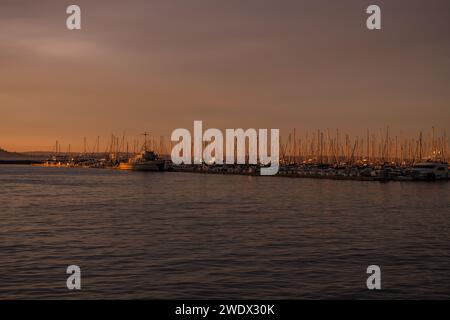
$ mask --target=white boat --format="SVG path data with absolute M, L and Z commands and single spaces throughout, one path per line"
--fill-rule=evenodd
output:
M 413 179 L 418 180 L 444 180 L 449 178 L 448 169 L 448 163 L 431 161 L 427 162 L 416 163 L 411 169 L 411 175 Z
M 119 164 L 119 169 L 123 170 L 144 171 L 163 171 L 164 169 L 165 163 L 163 159 L 159 159 L 158 155 L 152 151 L 143 151 L 143 152 L 134 157 L 129 159 L 128 162 L 123 162 Z

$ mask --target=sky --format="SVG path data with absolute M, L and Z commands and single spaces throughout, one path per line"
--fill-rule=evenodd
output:
M 71 143 L 72 150 L 82 150 L 84 136 L 92 143 L 100 135 L 104 144 L 114 134 L 132 139 L 146 130 L 157 136 L 169 136 L 175 128 L 186 128 L 193 131 L 193 120 L 202 120 L 205 128 L 279 128 L 282 136 L 294 127 L 299 131 L 337 128 L 354 135 L 363 134 L 367 128 L 377 130 L 388 126 L 394 131 L 412 135 L 431 126 L 450 132 L 450 6 L 449 0 L 409 1 L 315 0 L 143 0 L 121 1 L 1 0 L 0 5 L 0 147 L 13 151 L 50 150 L 57 139 L 63 148 Z M 382 30 L 371 31 L 366 28 L 366 8 L 371 4 L 380 5 L 382 13 Z M 66 27 L 66 7 L 74 3 L 81 7 L 82 29 L 70 31 Z

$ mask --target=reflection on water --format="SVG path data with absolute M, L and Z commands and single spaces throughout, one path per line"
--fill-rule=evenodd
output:
M 449 183 L 389 183 L 189 174 L 185 173 L 142 173 L 87 169 L 46 168 L 22 166 L 0 166 L 0 298 L 255 298 L 450 298 L 450 226 Z M 383 291 L 377 292 L 366 290 L 366 267 L 372 264 L 381 265 Z M 80 265 L 82 272 L 82 290 L 77 292 L 66 290 L 66 267 L 72 264 Z

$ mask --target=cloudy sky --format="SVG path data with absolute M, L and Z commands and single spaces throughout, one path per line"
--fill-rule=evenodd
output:
M 397 132 L 414 133 L 434 126 L 450 132 L 450 2 L 446 0 L 415 1 L 307 0 L 139 0 L 124 1 L 0 0 L 0 147 L 16 151 L 49 149 L 57 138 L 63 146 L 70 143 L 73 149 L 82 147 L 84 135 L 91 141 L 100 134 L 105 140 L 113 133 L 135 137 L 147 129 L 158 135 L 168 136 L 176 127 L 192 128 L 193 120 L 203 120 L 205 127 L 234 128 L 280 128 L 282 134 L 295 126 L 298 131 L 339 128 L 356 135 L 368 128 L 376 130 L 388 126 Z M 371 4 L 379 4 L 382 10 L 382 31 L 368 31 L 365 26 L 365 8 Z M 66 6 L 77 3 L 82 9 L 82 31 L 66 30 Z

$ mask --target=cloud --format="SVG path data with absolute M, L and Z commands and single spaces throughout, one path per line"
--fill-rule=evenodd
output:
M 51 59 L 56 58 L 68 59 L 69 61 L 73 59 L 93 59 L 105 54 L 105 47 L 101 45 L 90 36 L 72 34 L 79 31 L 60 30 L 52 28 L 48 26 L 37 25 L 31 21 L 26 21 L 21 23 L 16 20 L 4 20 L 0 22 L 0 42 L 3 56 L 8 53 L 13 54 L 18 57 L 26 57 Z

